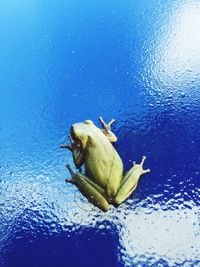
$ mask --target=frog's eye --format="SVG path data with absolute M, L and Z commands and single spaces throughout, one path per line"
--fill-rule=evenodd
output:
M 93 123 L 91 120 L 87 120 L 83 123 L 90 125 L 94 124 Z

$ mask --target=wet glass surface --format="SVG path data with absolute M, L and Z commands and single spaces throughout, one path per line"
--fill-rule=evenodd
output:
M 6 267 L 25 266 L 110 266 L 200 266 L 200 179 L 200 34 L 200 1 L 96 1 L 38 1 L 13 1 L 0 2 L 0 91 L 0 254 L 0 266 Z M 107 121 L 114 117 L 117 121 L 113 128 L 118 138 L 117 149 L 123 160 L 126 170 L 130 167 L 133 160 L 139 161 L 142 155 L 148 156 L 145 166 L 151 169 L 151 173 L 141 178 L 138 188 L 132 196 L 124 204 L 117 208 L 112 207 L 107 213 L 103 213 L 88 203 L 73 186 L 64 182 L 69 175 L 65 167 L 66 163 L 73 164 L 70 153 L 60 149 L 58 144 L 66 142 L 69 129 L 72 123 L 90 119 L 96 123 L 100 114 Z

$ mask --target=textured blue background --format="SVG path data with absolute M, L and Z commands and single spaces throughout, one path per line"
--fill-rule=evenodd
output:
M 200 33 L 200 1 L 156 1 L 112 0 L 107 1 L 91 0 L 50 1 L 28 0 L 9 1 L 0 2 L 0 183 L 0 267 L 68 266 L 73 267 L 156 266 L 200 266 L 200 197 Z M 92 118 L 96 124 L 99 114 L 108 122 L 112 117 L 117 120 L 114 130 L 119 139 L 116 147 L 124 162 L 126 169 L 130 168 L 132 160 L 139 161 L 144 153 L 148 157 L 144 167 L 151 168 L 152 172 L 141 179 L 137 190 L 126 203 L 117 208 L 113 208 L 105 214 L 90 205 L 73 186 L 64 183 L 64 179 L 69 176 L 64 164 L 73 164 L 70 153 L 60 149 L 58 144 L 66 142 L 70 124 Z

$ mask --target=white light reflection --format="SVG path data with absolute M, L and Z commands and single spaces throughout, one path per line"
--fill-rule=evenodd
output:
M 147 266 L 190 266 L 190 262 L 199 261 L 198 263 L 200 266 L 200 248 L 199 219 L 200 209 L 187 201 L 187 205 L 191 206 L 191 208 L 187 208 L 182 204 L 179 209 L 172 210 L 168 207 L 165 211 L 157 202 L 155 210 L 147 204 L 145 200 L 138 205 L 132 202 L 130 205 L 136 207 L 133 209 L 125 203 L 117 209 L 113 208 L 106 213 L 98 212 L 98 209 L 88 212 L 82 211 L 78 208 L 76 206 L 70 216 L 68 215 L 72 220 L 74 225 L 77 223 L 83 226 L 99 228 L 99 230 L 105 229 L 109 226 L 103 224 L 107 220 L 116 227 L 119 235 L 119 243 L 118 256 L 125 266 Z M 164 261 L 166 265 L 159 265 L 159 261 Z M 89 204 L 84 204 L 90 208 Z M 73 221 L 76 216 L 76 222 Z
M 118 208 L 111 207 L 109 211 L 104 213 L 92 206 L 77 192 L 76 201 L 74 199 L 74 193 L 76 189 L 63 187 L 62 182 L 52 183 L 40 176 L 34 183 L 29 180 L 25 181 L 19 181 L 13 185 L 12 179 L 2 185 L 2 193 L 0 196 L 0 203 L 6 203 L 2 206 L 4 217 L 3 225 L 1 227 L 2 232 L 0 250 L 9 247 L 9 240 L 20 232 L 16 225 L 21 229 L 20 220 L 25 224 L 22 233 L 26 230 L 32 233 L 34 239 L 37 235 L 38 227 L 41 227 L 47 236 L 52 233 L 60 233 L 61 229 L 70 235 L 72 231 L 76 231 L 81 228 L 84 229 L 90 227 L 94 228 L 98 231 L 115 231 L 119 237 L 118 252 L 118 256 L 125 266 L 158 266 L 192 266 L 189 261 L 199 260 L 200 250 L 200 242 L 199 223 L 200 207 L 195 206 L 192 202 L 184 202 L 181 197 L 174 204 L 170 201 L 164 205 L 159 204 L 159 196 L 150 197 L 140 202 L 133 200 L 129 200 Z M 158 260 L 164 260 L 168 265 L 158 265 Z M 170 210 L 178 204 L 179 209 Z M 12 232 L 8 231 L 12 228 Z
M 175 10 L 170 19 L 169 28 L 163 27 L 164 30 L 158 38 L 158 43 L 154 56 L 153 76 L 163 84 L 169 86 L 174 83 L 181 86 L 183 82 L 184 83 L 190 82 L 194 79 L 199 77 L 200 73 L 200 6 L 200 2 L 194 1 L 188 1 Z
M 195 207 L 191 209 L 185 208 L 181 210 L 173 210 L 162 211 L 161 209 L 148 214 L 147 214 L 145 209 L 141 209 L 136 213 L 130 212 L 124 220 L 124 227 L 123 232 L 121 235 L 121 244 L 124 248 L 124 257 L 125 265 L 129 267 L 128 263 L 137 265 L 146 263 L 149 267 L 160 260 L 164 260 L 167 264 L 167 266 L 174 266 L 199 259 L 200 251 L 199 225 L 198 216 L 199 209 Z

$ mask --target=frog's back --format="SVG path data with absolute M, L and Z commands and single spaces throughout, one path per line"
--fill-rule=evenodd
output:
M 85 151 L 85 163 L 86 175 L 96 183 L 100 185 L 101 187 L 106 188 L 107 194 L 111 197 L 115 196 L 120 186 L 123 172 L 123 164 L 118 154 L 110 142 L 101 131 L 97 127 L 97 134 L 89 137 L 87 147 Z

